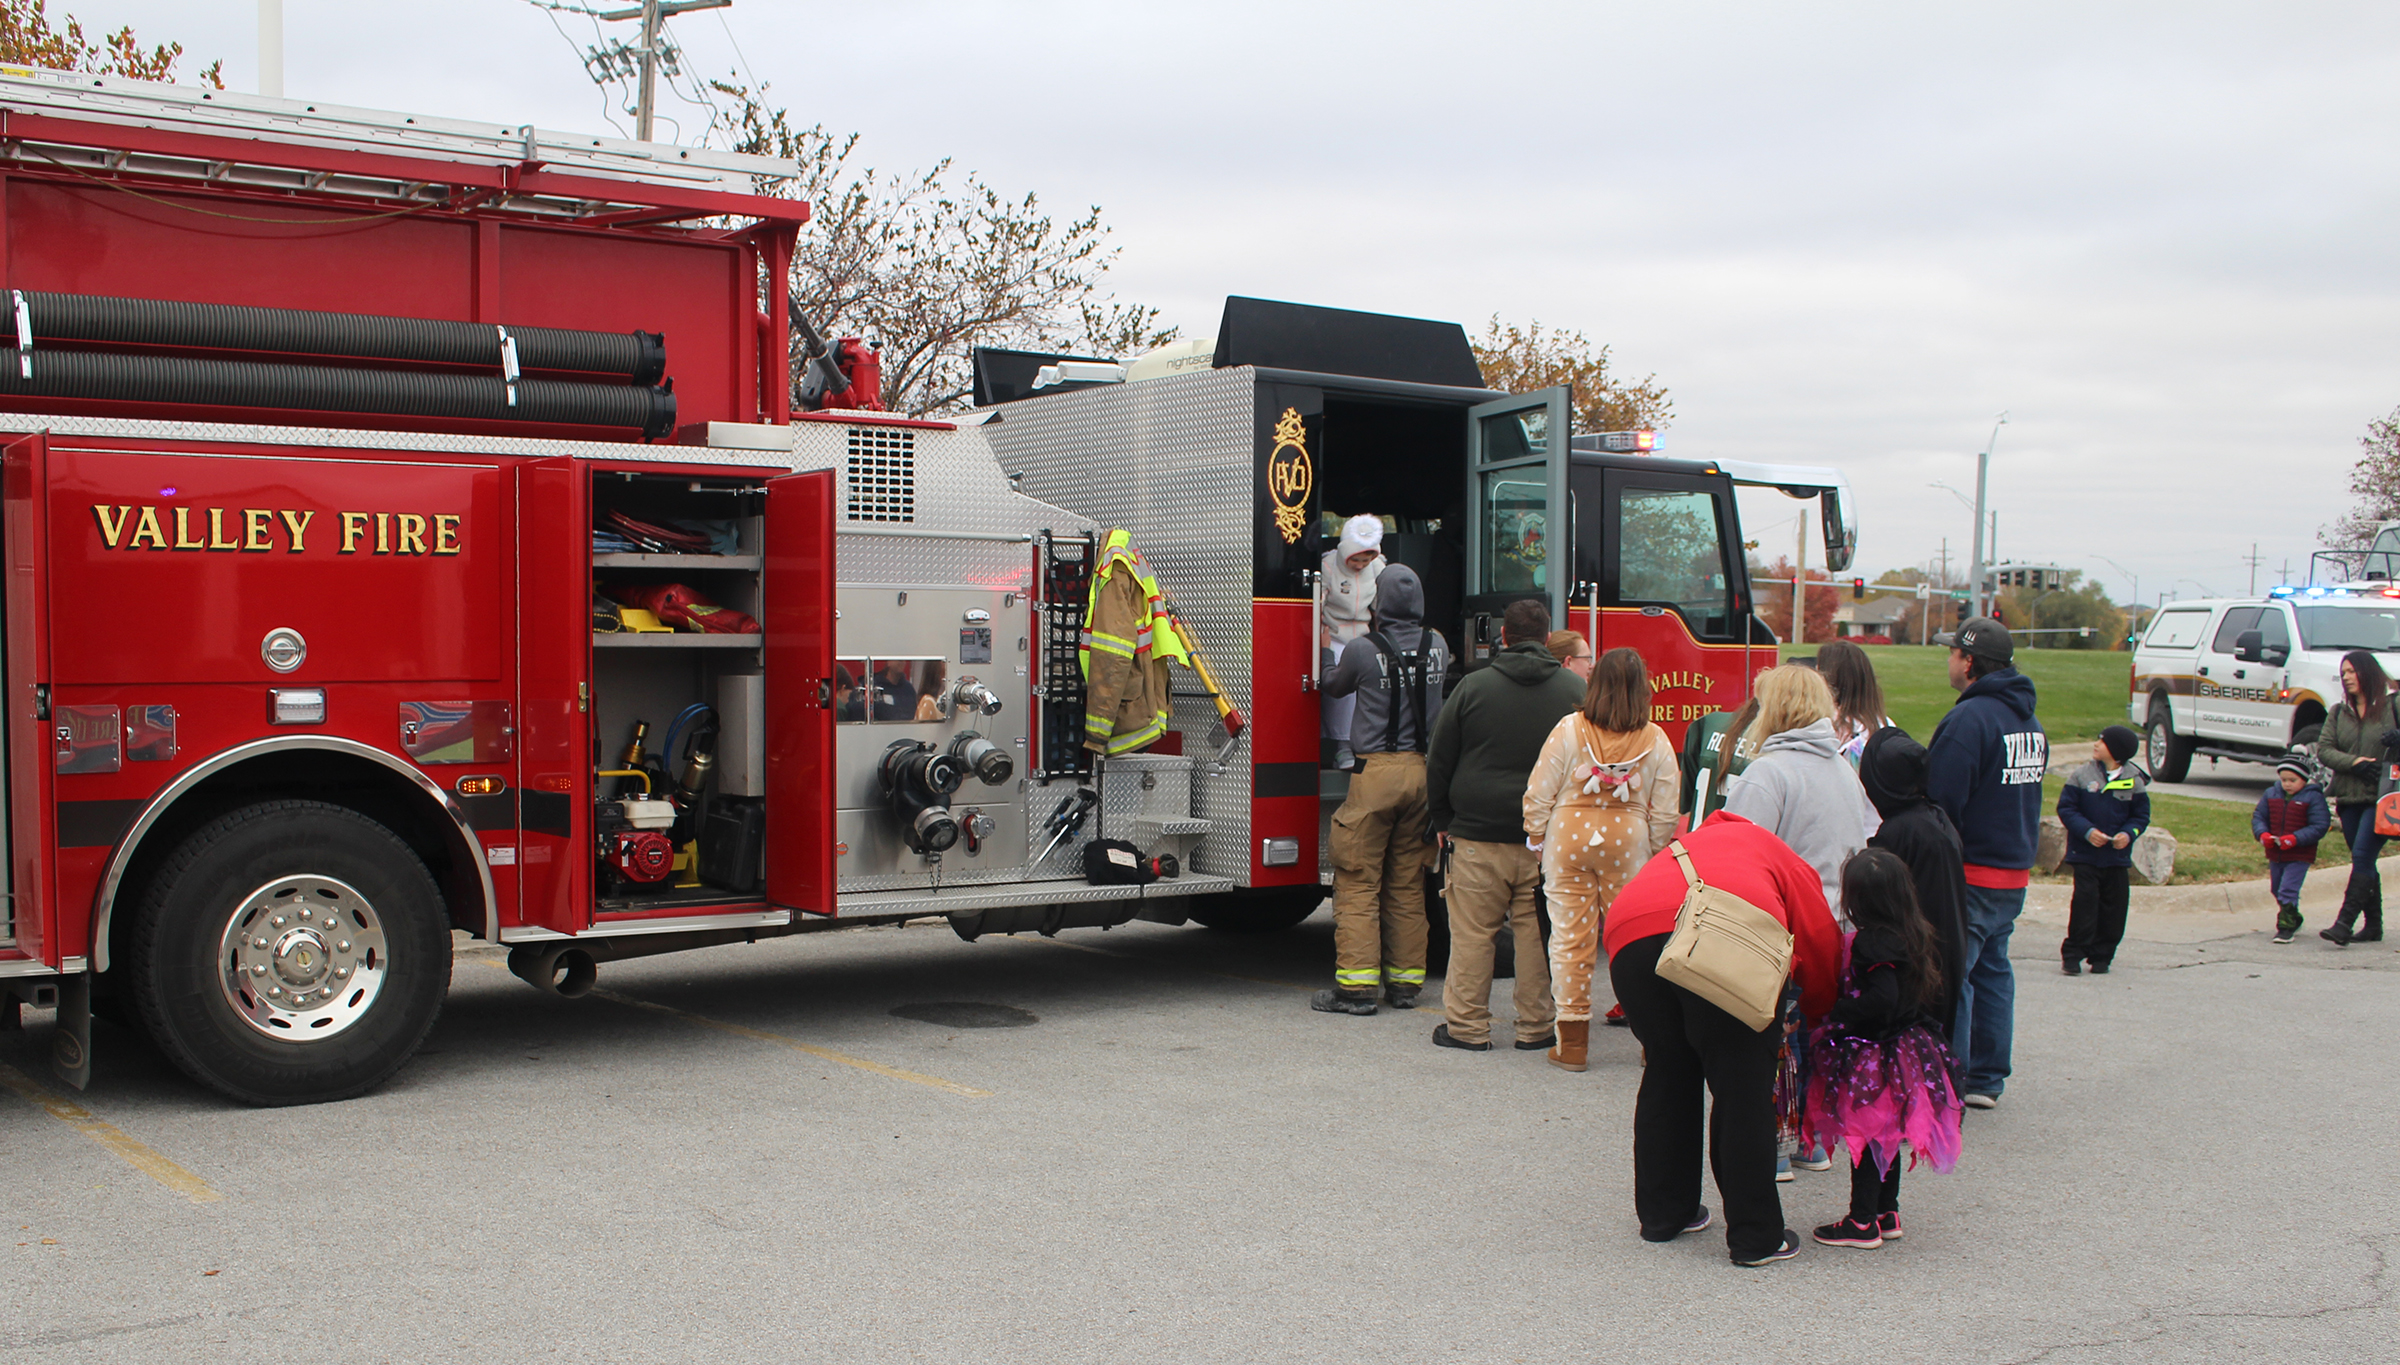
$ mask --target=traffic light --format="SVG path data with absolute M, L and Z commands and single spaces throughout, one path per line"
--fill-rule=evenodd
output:
M 1854 577 L 1852 584 L 1852 595 L 1854 601 L 1863 600 L 1865 581 L 1862 577 Z
M 1969 618 L 1969 604 L 1962 598 L 1955 601 L 1956 621 L 1962 627 Z

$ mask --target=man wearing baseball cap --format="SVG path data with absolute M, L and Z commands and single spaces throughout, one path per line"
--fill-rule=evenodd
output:
M 1949 680 L 1962 695 L 1934 730 L 1927 753 L 1926 792 L 1951 818 L 1962 839 L 1966 888 L 1966 929 L 1959 1012 L 1952 1038 L 1962 1067 L 1965 1104 L 1984 1109 L 1995 1107 L 2010 1071 L 2014 986 L 2007 950 L 2036 855 L 2048 753 L 2046 736 L 2035 715 L 2035 686 L 2013 667 L 2013 640 L 1999 620 L 1975 617 L 1950 637 Z

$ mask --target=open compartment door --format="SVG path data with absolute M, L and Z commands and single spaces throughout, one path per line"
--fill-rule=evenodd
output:
M 820 915 L 835 913 L 834 731 L 832 701 L 835 644 L 833 472 L 828 470 L 785 475 L 767 482 L 763 599 L 767 794 L 767 899 L 776 907 Z
M 1472 406 L 1468 412 L 1466 597 L 1469 616 L 1490 615 L 1495 648 L 1498 615 L 1506 601 L 1537 593 L 1547 603 L 1553 621 L 1564 622 L 1574 583 L 1574 511 L 1568 490 L 1570 389 L 1555 387 Z M 1478 654 L 1484 641 L 1469 640 L 1464 648 Z
M 591 562 L 588 472 L 572 457 L 535 461 L 518 467 L 517 510 L 519 548 L 520 758 L 518 786 L 520 923 L 573 935 L 590 926 L 593 903 L 593 752 L 590 739 Z
M 48 882 L 54 806 L 51 799 L 56 753 L 51 737 L 46 683 L 49 679 L 46 530 L 42 492 L 46 485 L 46 437 L 33 434 L 7 443 L 0 451 L 0 495 L 4 495 L 4 512 L 0 512 L 0 559 L 4 559 L 6 578 L 0 628 L 5 630 L 5 684 L 6 810 L 4 835 L 8 901 L 0 902 L 0 943 L 34 958 L 58 965 L 54 890 Z

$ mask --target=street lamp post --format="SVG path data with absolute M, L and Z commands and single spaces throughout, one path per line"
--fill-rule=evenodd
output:
M 2108 563 L 2119 572 L 2128 576 L 2132 582 L 2132 591 L 2131 600 L 2134 605 L 2137 625 L 2140 598 L 2138 574 L 2126 569 L 2115 561 L 2105 556 L 2098 556 L 2103 562 Z
M 1999 428 L 2007 423 L 2008 417 L 2005 411 L 1998 416 L 1985 450 L 1978 455 L 1977 485 L 1975 497 L 1975 534 L 1972 555 L 1970 595 L 1976 607 L 1974 614 L 1980 616 L 1988 614 L 1983 597 L 1983 579 L 1986 547 L 1985 534 L 1989 461 L 1995 448 Z

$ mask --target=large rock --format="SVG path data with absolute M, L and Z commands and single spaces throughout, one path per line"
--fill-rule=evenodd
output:
M 2172 877 L 2178 845 L 2174 836 L 2163 827 L 2153 825 L 2130 847 L 2133 869 L 2152 885 L 2164 885 Z
M 2066 834 L 2060 820 L 2054 815 L 2044 815 L 2040 822 L 2035 866 L 2040 873 L 2049 874 L 2056 872 L 2062 863 L 2066 845 Z

